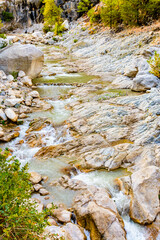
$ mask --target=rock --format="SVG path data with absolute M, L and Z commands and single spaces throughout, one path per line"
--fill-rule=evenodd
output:
M 124 75 L 128 77 L 133 78 L 137 75 L 138 71 L 138 68 L 137 67 L 133 65 L 134 66 L 130 65 L 132 66 L 127 66 L 124 71 Z
M 33 91 L 29 93 L 28 96 L 31 96 L 33 98 L 39 98 L 40 97 L 38 91 Z
M 33 33 L 32 36 L 36 38 L 43 38 L 43 36 L 41 32 L 37 31 Z
M 21 103 L 22 101 L 22 99 L 20 98 L 10 98 L 9 100 L 9 98 L 5 100 L 4 103 L 5 106 L 12 107 L 16 105 L 17 104 Z
M 11 108 L 7 108 L 5 111 L 6 116 L 11 120 L 14 122 L 16 122 L 18 118 L 18 116 Z
M 57 225 L 56 221 L 52 218 L 48 218 L 47 223 L 48 221 L 49 225 L 52 225 L 57 226 Z
M 20 71 L 19 70 L 18 77 L 22 78 L 26 76 L 24 75 L 26 75 L 24 71 Z
M 71 214 L 72 216 L 71 212 L 68 211 L 63 209 L 54 209 L 52 213 L 53 216 L 57 218 L 57 220 L 61 222 L 66 223 L 71 221 Z
M 39 190 L 39 193 L 43 196 L 50 194 L 49 193 L 46 189 L 42 188 Z
M 4 72 L 8 74 L 14 71 L 18 71 L 22 70 L 23 71 L 29 76 L 32 78 L 34 78 L 38 76 L 42 69 L 44 61 L 44 54 L 37 48 L 33 45 L 28 44 L 24 45 L 15 43 L 14 45 L 7 48 L 6 48 L 0 52 L 0 69 L 4 71 Z
M 62 25 L 66 31 L 67 30 L 69 29 L 69 24 L 68 20 L 65 20 L 62 24 Z
M 91 238 L 92 240 L 99 239 L 110 240 L 114 239 L 119 240 L 125 240 L 126 238 L 123 221 L 121 217 L 119 215 L 116 208 L 115 204 L 106 191 L 103 189 L 91 186 L 89 189 L 81 191 L 75 198 L 73 206 L 76 214 L 78 224 L 90 231 Z
M 42 188 L 43 188 L 41 184 L 36 184 L 34 185 L 33 186 L 35 191 L 37 192 Z
M 132 84 L 132 82 L 130 78 L 126 76 L 121 75 L 123 76 L 119 76 L 113 80 L 115 81 L 111 82 L 113 83 L 111 84 L 117 88 L 125 88 L 126 89 L 131 88 Z
M 7 77 L 5 73 L 3 72 L 5 71 L 0 70 L 0 79 L 4 80 L 8 78 Z
M 22 82 L 24 85 L 28 86 L 32 86 L 32 82 L 30 78 L 28 76 L 24 76 L 26 77 L 23 77 Z
M 12 75 L 8 75 L 7 78 L 7 79 L 9 82 L 14 80 L 14 77 Z
M 2 127 L 0 127 L 0 138 L 4 136 L 4 132 Z
M 160 210 L 159 203 L 159 199 L 160 179 L 160 170 L 158 167 L 154 166 L 149 166 L 147 167 L 139 170 L 132 174 L 131 179 L 131 184 L 132 182 L 131 189 L 132 187 L 131 196 L 130 213 L 130 217 L 135 221 L 142 224 L 147 224 L 152 223 L 155 219 Z
M 37 183 L 41 182 L 42 178 L 41 174 L 40 174 L 36 172 L 31 172 L 29 173 L 30 175 L 30 180 L 32 184 L 37 184 Z
M 0 109 L 0 118 L 5 121 L 7 120 L 7 116 L 6 115 L 2 109 Z
M 15 138 L 19 137 L 19 132 L 17 131 L 14 131 L 10 132 L 5 132 L 3 137 L 0 138 L 1 141 L 8 142 Z
M 28 106 L 31 106 L 32 104 L 32 100 L 33 100 L 32 96 L 27 96 L 25 100 L 25 104 Z
M 54 33 L 52 32 L 47 32 L 47 33 L 45 37 L 46 39 L 51 38 L 53 37 Z
M 133 83 L 131 89 L 135 91 L 145 91 L 154 87 L 157 87 L 159 83 L 159 79 L 155 76 L 151 74 L 146 74 L 145 71 L 143 75 L 143 72 L 141 76 L 140 72 L 136 77 L 136 78 L 133 79 Z
M 78 225 L 71 223 L 67 223 L 66 225 L 61 228 L 65 231 L 65 239 L 70 240 L 85 240 L 86 238 L 86 237 Z

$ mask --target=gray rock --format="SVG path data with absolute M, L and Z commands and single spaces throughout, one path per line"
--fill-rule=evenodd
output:
M 38 49 L 33 45 L 27 44 L 28 45 L 15 44 L 14 45 L 7 48 L 6 48 L 0 52 L 0 69 L 4 71 L 4 72 L 8 74 L 14 71 L 18 71 L 17 72 L 21 70 L 25 72 L 26 74 L 32 78 L 34 78 L 38 76 L 42 69 L 44 61 L 44 54 Z
M 159 83 L 159 79 L 155 76 L 151 74 L 143 74 L 141 75 L 139 74 L 136 76 L 137 77 L 133 79 L 133 83 L 131 89 L 135 91 L 145 91 L 154 87 L 158 86 Z

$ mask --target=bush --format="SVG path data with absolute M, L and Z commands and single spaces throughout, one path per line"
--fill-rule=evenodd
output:
M 2 14 L 3 19 L 5 22 L 9 22 L 13 20 L 14 18 L 13 14 L 9 12 L 3 11 Z
M 100 8 L 99 7 L 97 8 L 91 8 L 88 12 L 87 14 L 90 19 L 90 22 L 93 23 L 99 22 L 101 20 L 100 13 Z
M 3 26 L 2 20 L 0 18 L 0 31 Z
M 151 73 L 158 77 L 159 79 L 160 77 L 160 54 L 159 54 L 156 52 L 155 52 L 153 60 L 151 57 L 148 61 L 149 64 L 151 68 L 150 74 Z
M 0 239 L 6 240 L 10 239 L 11 240 L 27 239 L 25 240 L 37 240 L 42 238 L 40 236 L 46 224 L 45 218 L 46 214 L 45 212 L 39 214 L 35 208 L 35 203 L 31 203 L 30 199 L 31 195 L 31 190 L 32 186 L 29 180 L 28 167 L 27 165 L 21 168 L 18 160 L 13 157 L 8 160 L 8 157 L 10 154 L 8 150 L 3 151 L 5 152 L 0 151 L 0 235 Z
M 65 27 L 61 24 L 63 23 L 56 22 L 55 25 L 54 30 L 54 34 L 56 35 L 60 35 L 65 31 Z
M 78 12 L 82 12 L 83 13 L 88 12 L 88 11 L 92 6 L 91 2 L 89 1 L 91 0 L 81 0 L 78 5 Z
M 1 35 L 0 33 L 0 38 L 6 39 L 6 35 L 2 33 Z

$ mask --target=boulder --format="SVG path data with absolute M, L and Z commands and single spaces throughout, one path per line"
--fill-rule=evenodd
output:
M 65 234 L 65 239 L 70 240 L 85 240 L 86 238 L 84 234 L 84 231 L 83 233 L 81 229 L 78 225 L 71 223 L 67 223 L 66 225 L 62 227 L 62 228 L 65 233 L 64 236 Z
M 40 97 L 38 91 L 33 91 L 29 93 L 28 96 L 31 96 L 33 98 L 39 98 Z
M 151 74 L 144 72 L 140 73 L 133 79 L 133 80 L 132 84 L 131 89 L 135 91 L 145 91 L 154 87 L 157 87 L 160 82 L 158 78 L 155 76 Z
M 63 209 L 54 209 L 52 214 L 56 219 L 57 217 L 57 220 L 61 222 L 66 223 L 71 221 L 71 214 L 72 216 L 71 212 L 68 211 Z
M 67 19 L 62 23 L 62 25 L 66 31 L 67 30 L 69 29 L 69 23 Z
M 90 231 L 91 239 L 92 240 L 97 240 L 101 239 L 108 240 L 124 240 L 126 239 L 126 235 L 122 218 L 120 216 L 117 211 L 116 206 L 114 202 L 109 196 L 105 189 L 99 188 L 93 186 L 88 189 L 79 192 L 79 194 L 75 197 L 74 204 L 73 206 L 76 214 L 78 224 Z
M 124 71 L 124 75 L 128 77 L 133 78 L 137 75 L 138 71 L 138 68 L 137 67 L 133 65 L 134 66 L 127 66 Z
M 42 188 L 39 190 L 40 195 L 45 196 L 49 194 L 49 193 L 46 189 Z
M 5 110 L 6 117 L 7 116 L 11 121 L 16 122 L 18 118 L 18 115 L 12 110 L 14 109 L 8 108 Z
M 0 109 L 0 119 L 4 120 L 5 122 L 7 120 L 7 116 L 6 115 L 2 109 Z
M 14 78 L 12 75 L 8 75 L 7 78 L 8 81 L 11 82 L 15 79 Z
M 33 45 L 28 44 L 24 45 L 15 43 L 14 45 L 4 49 L 5 50 L 1 50 L 0 55 L 0 70 L 2 70 L 6 73 L 8 74 L 14 71 L 18 71 L 17 72 L 21 70 L 25 72 L 26 74 L 32 78 L 34 78 L 38 76 L 42 69 L 44 61 L 44 54 L 37 48 Z
M 5 99 L 4 104 L 6 106 L 12 107 L 16 105 L 17 104 L 21 103 L 22 101 L 22 99 L 20 98 L 9 98 L 11 99 L 7 98 L 9 99 Z
M 42 179 L 42 178 L 41 174 L 40 174 L 36 172 L 30 172 L 30 182 L 31 180 L 32 184 L 36 184 L 40 182 Z
M 132 174 L 131 179 L 131 184 L 132 182 L 131 189 L 132 187 L 131 194 L 130 215 L 131 218 L 135 221 L 142 224 L 148 224 L 153 222 L 160 211 L 159 202 L 160 179 L 160 170 L 158 167 L 154 166 L 149 166 L 147 167 L 142 169 Z

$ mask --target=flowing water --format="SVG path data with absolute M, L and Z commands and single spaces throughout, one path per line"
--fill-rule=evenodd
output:
M 2 148 L 7 147 L 13 150 L 13 154 L 20 160 L 23 166 L 28 161 L 30 171 L 36 171 L 49 177 L 49 181 L 43 185 L 50 193 L 50 199 L 46 201 L 44 197 L 40 197 L 37 193 L 33 196 L 40 198 L 45 204 L 52 201 L 56 204 L 61 203 L 70 208 L 76 192 L 68 189 L 64 189 L 60 187 L 52 186 L 48 183 L 55 181 L 63 175 L 63 169 L 70 166 L 69 163 L 71 159 L 64 157 L 44 159 L 35 159 L 34 156 L 36 152 L 41 148 L 39 147 L 30 148 L 25 139 L 26 130 L 29 128 L 29 120 L 40 117 L 46 117 L 50 119 L 53 124 L 51 124 L 39 131 L 33 133 L 39 133 L 43 139 L 43 146 L 47 146 L 54 145 L 65 142 L 72 139 L 67 126 L 65 125 L 65 121 L 70 117 L 71 113 L 66 107 L 67 104 L 75 100 L 75 98 L 71 96 L 65 97 L 71 88 L 74 88 L 73 83 L 84 83 L 93 79 L 93 76 L 89 76 L 83 73 L 77 73 L 71 74 L 65 72 L 65 68 L 60 61 L 48 60 L 51 55 L 48 47 L 41 46 L 40 48 L 46 53 L 45 58 L 45 66 L 41 78 L 35 79 L 34 82 L 41 97 L 45 98 L 48 102 L 52 104 L 54 108 L 48 111 L 43 111 L 32 113 L 22 126 L 20 128 L 20 136 L 8 144 L 3 144 Z M 96 185 L 107 189 L 110 193 L 117 206 L 117 208 L 124 221 L 126 231 L 128 240 L 143 240 L 147 239 L 147 228 L 142 226 L 131 221 L 128 214 L 130 199 L 121 192 L 119 192 L 114 186 L 114 181 L 116 178 L 130 174 L 124 168 L 109 172 L 104 170 L 98 170 L 87 173 L 80 173 L 72 178 L 81 180 L 90 185 Z M 89 240 L 90 236 L 89 232 L 85 230 L 87 240 Z M 25 140 L 23 144 L 19 144 L 21 140 Z M 63 85 L 59 85 L 60 82 Z

